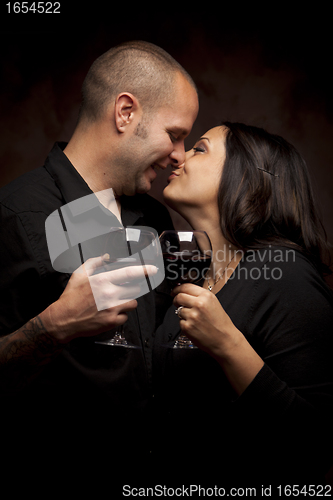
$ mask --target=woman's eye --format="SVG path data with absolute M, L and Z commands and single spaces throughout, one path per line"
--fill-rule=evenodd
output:
M 204 148 L 200 147 L 193 147 L 193 151 L 196 152 L 200 152 L 204 153 L 206 152 Z

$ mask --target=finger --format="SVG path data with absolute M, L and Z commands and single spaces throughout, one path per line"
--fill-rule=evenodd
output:
M 174 298 L 173 303 L 175 307 L 184 306 L 182 307 L 190 308 L 194 307 L 196 303 L 196 296 L 191 295 L 183 293 L 180 293 Z
M 119 311 L 127 311 L 135 309 L 138 305 L 136 300 L 134 300 L 133 293 L 128 297 L 121 298 L 119 293 L 116 294 L 112 293 L 111 295 L 108 293 L 100 293 L 98 290 L 98 293 L 94 293 L 94 289 L 93 292 L 96 306 L 98 311 L 109 309 L 110 311 L 115 308 Z M 141 294 L 135 294 L 136 297 Z
M 130 311 L 136 309 L 138 305 L 138 302 L 135 300 L 131 300 L 125 302 L 119 306 L 119 312 L 118 316 L 123 316 L 126 318 L 125 322 L 128 318 L 125 312 Z M 112 309 L 111 307 L 110 310 Z
M 116 293 L 116 298 L 122 300 L 124 299 L 131 300 L 141 295 L 141 291 L 142 291 L 141 287 L 138 285 L 134 286 L 130 284 L 124 284 L 126 285 L 121 285 L 117 286 Z M 115 293 L 114 289 L 112 293 Z
M 109 275 L 111 273 L 104 273 L 90 276 L 88 278 L 95 301 L 98 308 L 107 308 L 116 306 L 126 301 L 132 300 L 147 292 L 147 284 L 145 279 L 138 282 L 138 280 L 116 285 L 110 281 Z M 144 289 L 142 294 L 143 287 Z
M 108 280 L 114 284 L 122 284 L 137 280 L 143 279 L 147 276 L 152 276 L 156 274 L 158 270 L 156 266 L 150 265 L 145 266 L 134 266 L 128 267 L 106 272 L 105 276 Z
M 116 327 L 123 325 L 127 322 L 128 318 L 127 314 L 125 313 L 121 313 L 119 314 L 118 315 L 115 324 Z
M 187 284 L 183 284 L 176 287 L 172 290 L 171 295 L 174 296 L 178 295 L 180 293 L 188 294 L 189 295 L 198 296 L 202 293 L 204 289 L 200 286 L 189 283 L 185 283 Z
M 180 308 L 179 306 L 175 312 L 179 318 L 179 320 L 186 320 L 186 317 L 188 309 L 186 307 L 182 306 Z
M 87 276 L 91 276 L 93 274 L 97 271 L 102 269 L 107 262 L 108 262 L 109 256 L 110 255 L 106 254 L 102 256 L 89 259 L 81 266 L 77 269 L 76 268 L 75 273 L 83 272 L 84 271 Z

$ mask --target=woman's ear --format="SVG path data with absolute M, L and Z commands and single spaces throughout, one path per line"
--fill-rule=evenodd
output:
M 131 125 L 135 116 L 138 112 L 140 107 L 137 99 L 132 94 L 128 93 L 122 93 L 117 96 L 115 104 L 115 122 L 117 130 L 121 133 L 125 132 L 126 128 Z

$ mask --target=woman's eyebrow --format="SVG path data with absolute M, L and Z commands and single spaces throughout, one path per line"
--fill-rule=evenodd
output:
M 207 140 L 210 144 L 210 142 L 209 138 L 205 137 L 200 137 L 199 141 L 200 140 Z

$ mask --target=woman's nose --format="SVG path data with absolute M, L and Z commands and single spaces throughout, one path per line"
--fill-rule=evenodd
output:
M 186 161 L 188 156 L 191 154 L 192 150 L 191 149 L 185 152 L 185 161 Z

